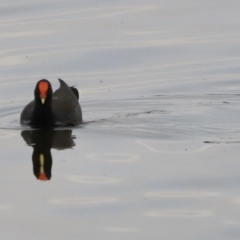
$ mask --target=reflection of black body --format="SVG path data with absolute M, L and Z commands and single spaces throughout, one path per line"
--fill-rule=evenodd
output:
M 37 179 L 42 180 L 50 180 L 51 178 L 52 159 L 51 152 L 51 148 L 54 148 L 60 150 L 66 149 L 75 146 L 73 139 L 75 138 L 72 135 L 72 130 L 62 130 L 44 129 L 42 130 L 31 130 L 21 131 L 21 135 L 25 141 L 28 145 L 33 147 L 32 161 L 33 163 L 33 172 Z

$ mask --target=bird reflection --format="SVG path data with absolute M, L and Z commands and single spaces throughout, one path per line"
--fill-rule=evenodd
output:
M 58 150 L 62 150 L 74 147 L 75 145 L 74 141 L 72 140 L 76 138 L 72 134 L 72 130 L 62 130 L 44 129 L 42 130 L 26 130 L 21 132 L 21 136 L 22 136 L 24 140 L 28 145 L 33 147 L 32 161 L 33 163 L 33 172 L 37 179 L 45 181 L 51 179 L 52 158 L 51 151 L 51 147 Z

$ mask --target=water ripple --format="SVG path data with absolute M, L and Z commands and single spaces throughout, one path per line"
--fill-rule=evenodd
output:
M 83 184 L 112 184 L 121 182 L 121 180 L 120 179 L 102 176 L 89 176 L 73 175 L 75 176 L 70 176 L 66 177 L 67 180 Z
M 140 157 L 140 156 L 136 154 L 132 154 L 114 153 L 105 153 L 103 154 L 90 154 L 86 156 L 88 159 L 100 161 L 110 162 L 117 163 L 134 162 Z
M 213 214 L 211 211 L 203 210 L 165 210 L 161 211 L 155 211 L 149 212 L 148 211 L 147 216 L 151 217 L 155 217 L 172 218 L 199 218 L 208 217 L 212 215 Z
M 56 199 L 54 199 L 50 201 L 50 202 L 54 204 L 69 205 L 94 205 L 103 204 L 114 203 L 119 201 L 119 199 L 115 198 L 108 198 L 90 197 L 83 197 L 79 198 L 66 198 L 60 199 L 62 198 Z
M 202 198 L 209 197 L 217 197 L 221 196 L 221 193 L 217 192 L 210 192 L 192 191 L 155 191 L 157 192 L 152 192 L 146 193 L 147 198 L 148 197 L 157 198 L 197 198 L 204 197 Z

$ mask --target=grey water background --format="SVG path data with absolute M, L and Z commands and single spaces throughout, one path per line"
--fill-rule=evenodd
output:
M 240 171 L 239 154 L 240 132 L 240 94 L 240 32 L 239 1 L 165 1 L 161 0 L 139 1 L 17 1 L 0 1 L 0 129 L 0 190 L 0 235 L 1 239 L 155 239 L 240 239 Z M 19 124 L 20 111 L 33 97 L 33 90 L 37 81 L 43 78 L 50 80 L 55 90 L 59 86 L 57 78 L 62 78 L 70 85 L 76 85 L 81 93 L 81 103 L 85 125 L 72 129 L 74 145 L 66 150 L 52 149 L 52 177 L 50 181 L 40 181 L 33 175 L 32 148 L 23 140 L 21 133 L 24 129 Z

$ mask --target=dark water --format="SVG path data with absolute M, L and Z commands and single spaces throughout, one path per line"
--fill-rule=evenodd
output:
M 0 200 L 0 239 L 157 239 L 239 239 L 240 228 L 240 173 L 239 169 L 240 117 L 239 104 L 240 100 L 239 7 L 238 1 L 205 2 L 193 1 L 154 1 L 136 1 L 116 3 L 111 2 L 45 1 L 40 2 L 14 1 L 0 4 L 2 11 L 0 18 L 0 64 L 1 68 L 0 87 L 0 165 L 1 169 L 0 180 L 1 195 Z M 19 126 L 20 111 L 33 97 L 33 90 L 38 79 L 46 78 L 51 81 L 54 89 L 58 87 L 59 76 L 71 85 L 76 85 L 81 93 L 80 101 L 83 112 L 84 124 L 74 128 L 41 131 Z

